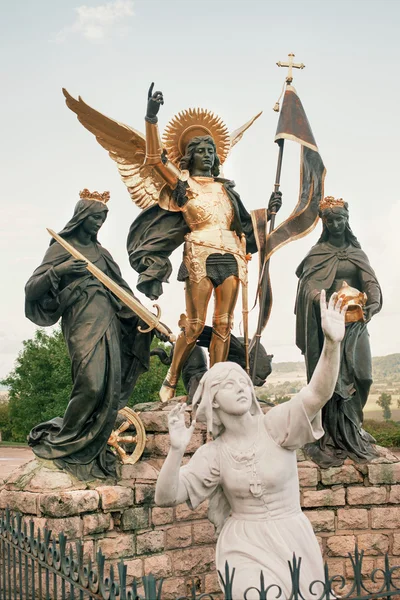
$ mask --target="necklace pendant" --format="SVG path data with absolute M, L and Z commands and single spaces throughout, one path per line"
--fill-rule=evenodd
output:
M 258 479 L 254 480 L 250 483 L 250 490 L 251 494 L 255 497 L 260 497 L 262 494 L 262 490 L 261 481 Z

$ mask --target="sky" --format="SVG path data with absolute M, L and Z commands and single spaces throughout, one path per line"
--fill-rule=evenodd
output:
M 1 107 L 0 114 L 1 146 L 0 252 L 2 268 L 0 327 L 0 378 L 11 370 L 24 340 L 33 336 L 36 326 L 24 317 L 24 284 L 42 259 L 49 241 L 46 226 L 59 231 L 70 218 L 81 189 L 111 190 L 110 212 L 99 238 L 119 264 L 125 278 L 134 290 L 137 276 L 128 263 L 125 242 L 130 223 L 140 212 L 133 204 L 112 160 L 65 106 L 61 87 L 110 117 L 143 131 L 147 89 L 153 80 L 166 99 L 158 117 L 161 130 L 182 108 L 206 107 L 220 116 L 232 132 L 262 109 L 264 113 L 245 135 L 224 165 L 224 175 L 234 181 L 248 211 L 266 206 L 273 186 L 278 148 L 273 142 L 278 116 L 272 109 L 281 91 L 286 72 L 275 64 L 286 59 L 290 51 L 307 67 L 294 73 L 294 83 L 307 114 L 327 170 L 324 194 L 344 198 L 350 205 L 350 223 L 377 274 L 383 290 L 384 306 L 369 326 L 373 356 L 400 352 L 400 297 L 399 240 L 400 208 L 398 187 L 400 123 L 398 114 L 400 53 L 399 34 L 400 4 L 394 0 L 245 0 L 205 0 L 201 3 L 187 0 L 88 0 L 82 5 L 80 0 L 16 0 L 3 8 L 0 29 Z M 277 362 L 302 360 L 294 341 L 295 321 L 293 311 L 297 282 L 295 268 L 320 236 L 320 223 L 313 233 L 277 251 L 270 264 L 275 303 L 262 341 Z M 277 218 L 278 224 L 289 215 L 298 199 L 300 146 L 293 142 L 286 142 L 282 175 L 283 207 Z M 163 319 L 176 333 L 179 314 L 184 311 L 183 285 L 175 280 L 182 253 L 179 248 L 172 257 L 174 272 L 159 301 Z M 250 299 L 254 299 L 257 273 L 257 256 L 250 265 Z M 250 313 L 250 335 L 256 329 L 257 311 Z M 235 315 L 235 334 L 240 332 L 240 300 Z M 138 292 L 138 296 L 150 309 L 152 303 Z

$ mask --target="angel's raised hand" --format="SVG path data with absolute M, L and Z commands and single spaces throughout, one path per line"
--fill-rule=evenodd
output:
M 185 451 L 189 443 L 195 428 L 195 419 L 190 426 L 186 428 L 185 421 L 185 411 L 187 407 L 185 403 L 182 404 L 177 404 L 170 412 L 168 416 L 168 423 L 171 446 L 174 449 L 183 452 Z
M 321 326 L 326 339 L 332 342 L 338 343 L 342 341 L 345 333 L 345 317 L 347 306 L 342 306 L 343 299 L 338 297 L 337 293 L 332 294 L 332 295 L 327 306 L 325 290 L 322 289 L 320 297 L 321 321 Z
M 160 106 L 164 103 L 163 95 L 161 91 L 157 91 L 153 93 L 154 86 L 154 82 L 152 82 L 148 91 L 148 100 L 146 117 L 150 119 L 154 119 L 157 115 L 159 111 Z

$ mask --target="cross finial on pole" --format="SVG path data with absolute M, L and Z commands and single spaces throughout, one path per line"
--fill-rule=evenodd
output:
M 297 64 L 299 63 L 294 63 L 294 59 L 295 55 L 291 53 L 287 55 L 289 58 L 288 62 L 282 62 L 280 61 L 276 63 L 278 67 L 287 67 L 288 69 L 288 73 L 286 78 L 286 82 L 287 84 L 291 84 L 293 80 L 292 71 L 293 68 L 302 69 L 306 67 L 303 63 Z

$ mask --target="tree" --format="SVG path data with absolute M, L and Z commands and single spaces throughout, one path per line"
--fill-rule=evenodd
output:
M 9 411 L 9 407 L 8 402 L 2 402 L 0 405 L 0 423 L 1 441 L 10 441 L 12 438 L 11 425 Z
M 67 406 L 72 388 L 71 367 L 69 356 L 62 333 L 60 328 L 49 334 L 40 329 L 35 332 L 33 339 L 23 341 L 23 348 L 17 359 L 15 369 L 1 383 L 9 387 L 8 419 L 6 414 L 0 414 L 0 428 L 14 441 L 25 442 L 30 431 L 35 425 L 56 417 L 62 417 Z M 150 370 L 139 378 L 133 393 L 128 403 L 131 406 L 140 402 L 151 402 L 158 401 L 158 392 L 169 367 L 162 364 L 157 357 L 151 357 Z M 186 394 L 181 382 L 177 389 L 177 395 Z M 165 346 L 154 337 L 152 347 Z
M 13 441 L 26 442 L 27 436 L 32 427 L 40 423 L 55 417 L 63 415 L 68 402 L 72 385 L 70 361 L 60 328 L 49 335 L 40 329 L 35 332 L 33 339 L 23 341 L 23 349 L 18 356 L 15 368 L 2 383 L 9 387 L 9 412 L 12 437 Z
M 129 400 L 128 405 L 133 406 L 136 404 L 146 402 L 155 402 L 159 401 L 159 391 L 168 371 L 168 366 L 164 365 L 157 356 L 152 356 L 150 359 L 150 367 L 148 371 L 140 376 L 133 392 Z M 162 347 L 169 353 L 171 347 L 161 342 L 155 337 L 152 342 L 151 348 Z M 176 394 L 177 396 L 186 394 L 182 381 L 180 380 L 178 384 Z
M 391 394 L 386 393 L 382 392 L 377 401 L 377 404 L 382 408 L 383 412 L 383 416 L 385 420 L 389 420 L 391 417 L 391 410 L 392 398 Z

